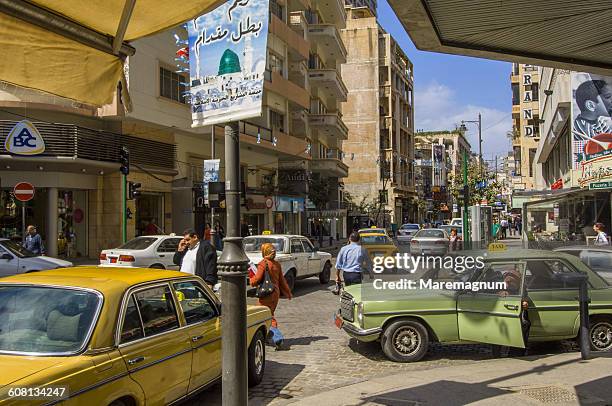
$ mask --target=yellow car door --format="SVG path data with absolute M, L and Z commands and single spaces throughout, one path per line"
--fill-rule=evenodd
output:
M 192 374 L 188 391 L 191 392 L 214 381 L 221 376 L 221 327 L 217 302 L 212 299 L 211 293 L 204 288 L 198 281 L 192 280 L 173 282 L 173 287 L 187 326 L 186 331 L 190 338 L 193 351 Z
M 192 350 L 190 338 L 185 329 L 180 329 L 180 322 L 172 293 L 168 282 L 139 288 L 130 293 L 122 311 L 119 350 L 127 366 L 131 378 L 142 387 L 148 405 L 165 405 L 186 395 L 191 374 Z

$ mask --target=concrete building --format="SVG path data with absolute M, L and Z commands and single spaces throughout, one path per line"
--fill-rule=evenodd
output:
M 435 221 L 440 221 L 454 217 L 459 217 L 460 209 L 458 202 L 453 199 L 451 192 L 451 187 L 454 181 L 461 181 L 464 154 L 471 158 L 471 147 L 465 136 L 464 131 L 455 130 L 453 131 L 443 131 L 417 132 L 415 140 L 416 183 L 420 185 L 418 190 L 419 210 L 418 221 L 422 222 L 426 220 Z
M 44 154 L 30 157 L 11 155 L 0 146 L 2 189 L 0 195 L 0 236 L 21 238 L 21 208 L 9 192 L 17 181 L 30 181 L 36 188 L 35 199 L 27 205 L 26 224 L 37 224 L 51 255 L 96 258 L 101 249 L 119 246 L 122 240 L 122 179 L 119 173 L 119 151 L 122 145 L 129 147 L 132 166 L 127 181 L 141 183 L 141 196 L 126 203 L 131 216 L 126 223 L 128 239 L 145 233 L 149 224 L 154 223 L 159 233 L 181 232 L 188 227 L 203 228 L 205 222 L 211 222 L 209 210 L 198 206 L 193 189 L 202 182 L 203 160 L 211 158 L 211 134 L 215 133 L 215 158 L 221 158 L 220 179 L 224 178 L 223 127 L 191 128 L 191 111 L 185 95 L 189 81 L 186 74 L 177 72 L 175 58 L 177 49 L 172 30 L 133 42 L 137 54 L 127 60 L 125 71 L 133 111 L 126 114 L 122 98 L 99 109 L 5 84 L 0 92 L 0 137 L 4 138 L 17 122 L 25 118 L 33 122 L 48 146 Z M 308 181 L 313 173 L 330 182 L 327 211 L 317 211 L 325 234 L 344 238 L 346 210 L 342 209 L 341 179 L 348 173 L 342 161 L 342 141 L 347 138 L 347 129 L 342 121 L 341 104 L 347 92 L 340 76 L 340 65 L 345 61 L 346 52 L 338 30 L 344 28 L 346 17 L 343 2 L 289 0 L 283 3 L 272 1 L 262 117 L 240 123 L 241 173 L 246 192 L 241 215 L 255 233 L 268 229 L 278 232 L 308 233 Z M 225 210 L 218 209 L 214 218 L 224 224 Z
M 342 76 L 349 90 L 348 100 L 343 107 L 344 117 L 349 130 L 349 139 L 344 143 L 345 161 L 349 167 L 349 175 L 345 180 L 345 189 L 355 201 L 365 200 L 377 203 L 380 197 L 384 203 L 378 222 L 382 225 L 416 220 L 416 210 L 414 174 L 414 122 L 413 65 L 396 41 L 380 27 L 370 7 L 348 7 L 347 28 L 341 32 L 348 51 L 347 62 L 342 68 Z
M 513 134 L 512 142 L 515 160 L 521 164 L 516 167 L 514 186 L 515 190 L 535 190 L 535 175 L 533 171 L 533 165 L 540 137 L 539 126 L 540 122 L 539 107 L 539 76 L 538 67 L 531 65 L 513 63 L 511 77 L 512 99 Z

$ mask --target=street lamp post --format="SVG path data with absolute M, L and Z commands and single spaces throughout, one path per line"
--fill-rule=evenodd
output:
M 222 305 L 222 399 L 224 406 L 241 406 L 246 405 L 248 401 L 247 351 L 246 280 L 249 260 L 244 251 L 240 234 L 240 164 L 239 131 L 238 122 L 230 122 L 225 127 L 225 175 L 227 230 L 222 253 L 219 259 L 218 268 L 222 283 L 221 289 Z
M 483 173 L 483 166 L 482 143 L 482 132 L 481 113 L 479 113 L 478 116 L 478 120 L 462 120 L 462 124 L 460 128 L 464 131 L 467 129 L 465 125 L 465 123 L 473 123 L 477 124 L 478 128 L 479 151 L 479 173 L 481 177 Z

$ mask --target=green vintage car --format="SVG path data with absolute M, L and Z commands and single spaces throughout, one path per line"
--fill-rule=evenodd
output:
M 578 284 L 569 279 L 581 272 L 588 274 L 590 305 L 590 340 L 593 351 L 605 351 L 612 348 L 612 286 L 585 265 L 576 257 L 562 253 L 536 250 L 513 250 L 499 253 L 486 253 L 481 267 L 459 273 L 453 270 L 430 271 L 409 289 L 404 286 L 408 283 L 395 276 L 395 285 L 386 285 L 387 289 L 381 290 L 381 279 L 347 287 L 341 296 L 340 309 L 336 316 L 336 325 L 352 337 L 365 342 L 379 340 L 384 352 L 389 359 L 399 362 L 418 361 L 427 353 L 429 342 L 452 343 L 487 343 L 512 347 L 525 348 L 528 341 L 556 341 L 576 338 L 579 330 Z

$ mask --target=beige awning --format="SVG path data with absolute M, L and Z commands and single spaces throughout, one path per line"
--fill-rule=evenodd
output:
M 118 84 L 122 76 L 124 58 L 132 48 L 124 41 L 130 41 L 168 29 L 200 15 L 223 3 L 219 0 L 184 0 L 180 2 L 164 0 L 109 0 L 84 2 L 80 0 L 51 0 L 27 1 L 0 0 L 0 47 L 2 54 L 0 61 L 0 81 L 37 90 L 97 106 L 111 103 Z

